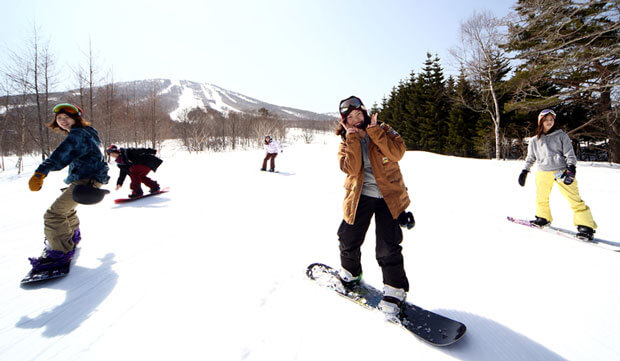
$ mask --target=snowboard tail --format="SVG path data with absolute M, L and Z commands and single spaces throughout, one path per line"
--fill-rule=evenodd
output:
M 592 245 L 597 247 L 614 251 L 620 252 L 620 243 L 609 241 L 595 237 L 593 240 L 587 240 L 577 237 L 577 232 L 576 232 L 561 228 L 552 226 L 545 226 L 541 228 L 533 225 L 527 220 L 523 219 L 519 219 L 512 217 L 508 216 L 507 219 L 508 221 L 531 228 L 541 230 L 546 232 L 551 233 L 568 238 Z
M 407 302 L 404 305 L 396 323 L 409 331 L 422 340 L 435 346 L 446 346 L 458 341 L 466 332 L 466 326 L 462 323 L 432 312 Z M 338 271 L 327 265 L 319 263 L 312 263 L 306 270 L 307 277 L 323 286 L 333 290 L 339 295 L 368 309 L 377 309 L 383 295 L 381 291 L 363 282 L 352 286 L 345 286 L 338 275 Z

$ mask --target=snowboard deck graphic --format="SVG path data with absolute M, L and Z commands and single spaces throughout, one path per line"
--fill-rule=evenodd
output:
M 113 201 L 117 204 L 121 203 L 125 203 L 134 201 L 153 196 L 169 192 L 170 188 L 169 187 L 165 187 L 156 192 L 142 195 L 142 196 L 137 197 L 133 198 L 124 198 L 116 199 Z
M 405 303 L 402 313 L 395 322 L 422 340 L 434 346 L 447 346 L 461 339 L 466 332 L 466 326 L 462 323 L 424 309 L 410 303 Z M 342 283 L 337 271 L 329 266 L 319 263 L 312 263 L 306 270 L 307 277 L 323 286 L 333 290 L 339 295 L 354 302 L 367 309 L 377 309 L 383 295 L 381 291 L 363 282 L 351 287 L 345 287 Z
M 592 241 L 588 240 L 581 239 L 576 236 L 577 232 L 556 227 L 552 226 L 546 226 L 542 228 L 532 225 L 528 220 L 522 219 L 518 219 L 508 216 L 507 220 L 511 222 L 531 228 L 541 230 L 546 232 L 551 233 L 595 246 L 601 248 L 618 252 L 620 252 L 620 243 L 609 241 L 595 237 Z

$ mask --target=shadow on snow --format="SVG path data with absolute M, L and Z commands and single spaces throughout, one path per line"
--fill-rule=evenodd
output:
M 92 269 L 79 266 L 72 266 L 69 276 L 42 283 L 22 286 L 25 289 L 34 290 L 43 288 L 67 291 L 65 301 L 51 310 L 43 313 L 34 318 L 24 316 L 17 322 L 16 327 L 26 329 L 44 328 L 43 337 L 54 337 L 69 334 L 78 328 L 97 308 L 108 296 L 117 284 L 118 274 L 110 268 L 115 262 L 113 253 L 109 253 L 99 259 L 102 263 L 99 267 Z
M 549 361 L 566 361 L 566 359 L 533 340 L 506 327 L 492 320 L 469 313 L 452 310 L 434 310 L 432 311 L 460 321 L 467 325 L 467 332 L 463 338 L 453 345 L 439 349 L 455 358 L 466 361 L 499 361 L 503 360 L 518 361 L 542 360 Z

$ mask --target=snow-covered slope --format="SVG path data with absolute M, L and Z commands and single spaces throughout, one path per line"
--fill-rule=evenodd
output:
M 409 301 L 467 323 L 468 333 L 460 342 L 443 350 L 426 345 L 400 328 L 383 322 L 381 315 L 362 309 L 305 279 L 305 267 L 315 260 L 338 266 L 337 228 L 340 223 L 344 176 L 336 165 L 337 138 L 325 135 L 308 145 L 290 140 L 275 163 L 284 174 L 259 173 L 262 150 L 208 154 L 188 154 L 169 144 L 161 153 L 165 161 L 154 177 L 172 189 L 170 193 L 119 206 L 111 200 L 128 194 L 128 188 L 113 193 L 99 205 L 78 207 L 83 238 L 69 277 L 29 288 L 19 288 L 19 281 L 29 268 L 26 257 L 38 255 L 42 247 L 42 216 L 63 185 L 64 172 L 50 173 L 40 193 L 29 192 L 27 182 L 38 161 L 31 159 L 24 175 L 17 176 L 12 168 L 0 175 L 0 261 L 4 268 L 0 276 L 0 360 L 376 360 L 452 360 L 485 361 L 510 360 L 620 360 L 620 254 L 506 222 L 505 216 L 532 217 L 534 210 L 535 187 L 532 176 L 524 189 L 516 185 L 522 162 L 463 159 L 409 151 L 401 162 L 417 224 L 413 230 L 405 231 L 404 256 L 411 287 Z M 618 215 L 620 169 L 598 164 L 579 163 L 577 175 L 581 192 L 599 225 L 598 237 L 620 242 Z M 381 274 L 374 258 L 374 225 L 370 228 L 363 250 L 364 275 L 368 283 L 380 286 Z M 572 229 L 571 210 L 556 188 L 551 199 L 555 225 Z
M 160 93 L 168 98 L 167 103 L 174 104 L 170 113 L 172 120 L 178 120 L 181 112 L 197 107 L 214 109 L 223 113 L 227 113 L 231 111 L 238 112 L 256 113 L 257 109 L 264 108 L 270 112 L 279 116 L 284 119 L 295 120 L 333 120 L 334 116 L 316 113 L 304 110 L 270 104 L 220 87 L 209 83 L 200 83 L 184 80 L 150 80 L 149 82 L 159 82 L 165 87 Z M 123 83 L 127 85 L 132 83 Z

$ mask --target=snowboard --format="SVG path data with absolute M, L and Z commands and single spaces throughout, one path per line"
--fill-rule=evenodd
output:
M 462 323 L 432 312 L 407 302 L 404 306 L 401 313 L 396 320 L 391 321 L 403 327 L 425 342 L 435 346 L 446 346 L 454 343 L 461 339 L 466 332 L 466 326 Z M 353 286 L 344 286 L 339 276 L 338 271 L 327 265 L 319 263 L 312 263 L 306 270 L 307 277 L 323 286 L 334 291 L 339 295 L 367 309 L 377 310 L 383 295 L 381 291 L 363 282 Z
M 142 195 L 142 196 L 131 198 L 124 198 L 116 199 L 113 201 L 117 204 L 121 203 L 125 203 L 134 201 L 153 196 L 168 192 L 169 192 L 170 188 L 166 187 L 167 188 L 163 188 L 156 192 Z
M 26 284 L 43 281 L 64 277 L 69 273 L 70 269 L 70 262 L 62 266 L 41 271 L 37 272 L 33 272 L 32 270 L 21 280 L 20 284 Z
M 572 231 L 557 227 L 551 226 L 546 226 L 542 228 L 532 225 L 529 220 L 518 219 L 508 216 L 507 220 L 514 223 L 526 226 L 530 228 L 537 229 L 575 240 L 580 242 L 589 244 L 597 247 L 614 251 L 620 252 L 620 243 L 609 241 L 595 237 L 593 240 L 582 239 L 577 237 L 577 232 Z

